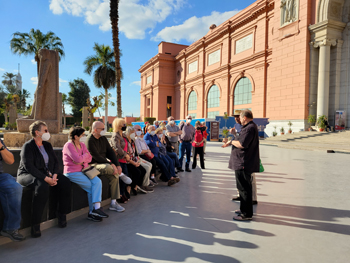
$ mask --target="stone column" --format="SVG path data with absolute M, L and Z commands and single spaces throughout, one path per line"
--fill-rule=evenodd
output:
M 341 67 L 341 61 L 342 59 L 341 54 L 343 42 L 343 40 L 337 40 L 336 60 L 336 71 L 335 90 L 335 110 L 339 110 L 340 104 L 340 85 Z
M 315 115 L 316 117 L 316 108 L 317 96 L 317 92 L 318 84 L 317 86 L 318 74 L 319 54 L 318 46 L 313 42 L 310 42 L 310 74 L 309 95 L 309 106 L 308 104 L 309 110 L 309 115 Z
M 331 45 L 335 46 L 337 41 L 333 40 L 331 41 L 326 39 L 316 44 L 320 47 L 319 54 L 319 62 L 318 81 L 317 104 L 317 114 L 316 118 L 324 114 L 328 119 L 329 101 L 329 91 L 330 57 L 330 49 Z

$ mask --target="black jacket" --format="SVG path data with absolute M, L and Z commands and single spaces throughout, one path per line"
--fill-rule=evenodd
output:
M 37 145 L 36 144 L 34 138 L 24 144 L 21 151 L 20 156 L 21 158 L 17 174 L 17 179 L 19 183 L 25 186 L 30 184 L 37 178 L 44 180 L 47 175 L 48 177 L 48 172 L 45 163 L 44 159 Z M 58 160 L 55 154 L 52 146 L 49 142 L 43 141 L 43 145 L 49 157 L 48 169 L 52 174 L 58 174 L 59 168 Z M 31 175 L 33 177 L 31 183 L 28 179 L 28 175 Z M 27 179 L 23 181 L 20 177 L 27 177 Z

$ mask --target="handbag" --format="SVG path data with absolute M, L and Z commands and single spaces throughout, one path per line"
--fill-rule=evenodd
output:
M 260 165 L 259 172 L 264 172 L 264 168 L 261 162 L 261 159 L 259 159 Z
M 154 154 L 151 152 L 149 153 L 145 153 L 145 154 L 150 160 L 154 158 Z
M 101 173 L 93 166 L 90 166 L 84 169 L 82 169 L 82 171 L 88 178 L 92 180 L 93 179 L 98 175 Z

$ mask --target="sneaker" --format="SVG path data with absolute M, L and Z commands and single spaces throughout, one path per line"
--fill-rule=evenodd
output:
M 180 182 L 180 178 L 176 177 L 173 179 L 175 182 L 176 183 Z
M 186 172 L 190 172 L 192 171 L 188 168 L 186 168 L 185 170 Z
M 176 183 L 174 179 L 170 179 L 168 182 L 168 186 L 174 185 Z
M 234 212 L 239 215 L 241 215 L 243 213 L 239 210 L 235 210 Z
M 117 203 L 113 204 L 110 204 L 109 210 L 115 211 L 118 212 L 124 212 L 125 210 L 125 208 L 124 208 Z
M 251 221 L 252 219 L 252 217 L 247 217 L 242 214 L 236 216 L 235 217 L 234 215 L 233 220 L 242 221 Z
M 179 168 L 176 168 L 178 172 L 184 172 L 184 171 L 181 167 L 177 167 Z
M 137 186 L 137 190 L 142 193 L 147 194 L 147 192 L 144 188 L 144 187 Z
M 158 184 L 155 178 L 152 178 L 150 179 L 154 185 L 158 185 Z
M 16 230 L 2 230 L 1 233 L 2 236 L 10 238 L 12 241 L 19 242 L 25 240 L 26 238 L 18 232 L 17 228 Z
M 97 217 L 103 218 L 107 218 L 110 216 L 105 213 L 104 212 L 102 209 L 103 208 L 98 208 L 100 209 L 93 209 L 91 213 L 93 215 Z
M 103 221 L 103 218 L 98 216 L 96 216 L 92 214 L 88 213 L 88 215 L 87 219 L 92 221 L 95 222 L 99 222 Z
M 154 187 L 155 186 L 153 182 L 151 180 L 148 186 L 149 187 Z
M 151 193 L 155 191 L 151 188 L 147 186 L 144 186 L 143 189 L 144 189 L 149 193 Z
M 119 176 L 119 177 L 124 183 L 128 185 L 132 183 L 132 182 L 131 178 L 126 175 L 123 173 L 122 172 Z

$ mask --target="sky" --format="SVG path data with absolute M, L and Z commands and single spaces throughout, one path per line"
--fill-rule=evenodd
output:
M 84 72 L 83 61 L 89 56 L 94 54 L 93 49 L 94 43 L 109 45 L 113 49 L 111 28 L 109 16 L 109 0 L 14 0 L 8 1 L 0 0 L 0 81 L 5 71 L 17 74 L 18 64 L 20 62 L 20 72 L 22 76 L 23 88 L 29 91 L 31 95 L 28 102 L 32 104 L 37 82 L 36 64 L 33 56 L 20 56 L 11 52 L 10 47 L 10 41 L 14 32 L 29 33 L 30 29 L 38 29 L 44 33 L 51 31 L 60 37 L 64 46 L 65 56 L 59 64 L 60 92 L 68 94 L 70 90 L 68 82 L 78 78 L 84 79 L 91 89 L 90 97 L 105 91 L 94 86 L 92 77 Z M 122 91 L 122 106 L 123 116 L 140 116 L 140 75 L 138 71 L 143 64 L 158 53 L 158 44 L 163 41 L 189 45 L 204 36 L 208 31 L 211 24 L 219 25 L 253 3 L 255 0 L 219 0 L 215 1 L 203 0 L 120 0 L 119 11 L 119 30 L 120 48 L 122 52 L 121 62 L 124 78 L 121 83 Z M 116 116 L 116 107 L 109 106 L 109 116 Z M 112 100 L 116 101 L 116 89 L 111 89 Z M 66 112 L 71 112 L 68 106 Z M 104 110 L 100 113 L 104 117 Z

